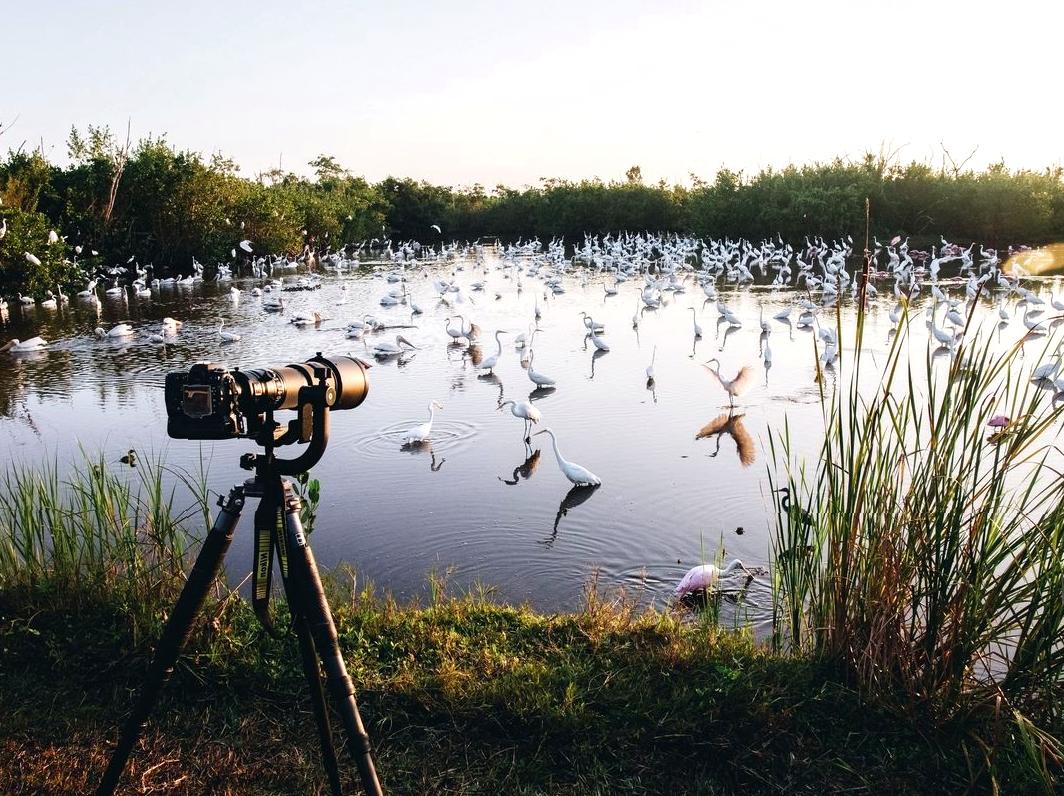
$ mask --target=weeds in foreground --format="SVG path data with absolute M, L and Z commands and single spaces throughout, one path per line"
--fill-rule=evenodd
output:
M 826 434 L 818 460 L 809 465 L 792 457 L 788 428 L 773 439 L 773 488 L 788 487 L 794 503 L 785 510 L 780 500 L 775 537 L 775 641 L 777 648 L 804 651 L 840 666 L 864 692 L 930 719 L 938 727 L 978 715 L 1023 738 L 1048 788 L 1051 770 L 1063 761 L 1062 747 L 1044 728 L 1061 726 L 1061 686 L 1064 681 L 1064 487 L 1056 438 L 1064 410 L 1019 367 L 1021 344 L 995 355 L 977 333 L 970 333 L 953 357 L 939 364 L 933 352 L 911 354 L 904 325 L 892 342 L 885 362 L 876 363 L 863 351 L 864 326 L 859 320 L 847 387 L 823 394 Z M 995 414 L 1009 417 L 1008 426 L 996 431 L 987 424 Z M 986 765 L 992 766 L 994 738 L 983 738 Z

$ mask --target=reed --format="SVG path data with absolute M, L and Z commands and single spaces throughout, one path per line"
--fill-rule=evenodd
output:
M 810 653 L 840 667 L 862 690 L 943 725 L 979 715 L 1022 735 L 1048 784 L 1050 764 L 1062 760 L 1060 743 L 1038 728 L 1060 727 L 1060 696 L 1064 665 L 1064 492 L 1057 441 L 1064 409 L 1027 378 L 1029 367 L 1020 369 L 1021 343 L 996 355 L 979 332 L 971 328 L 951 360 L 910 351 L 907 327 L 915 319 L 905 318 L 884 359 L 875 362 L 866 351 L 863 317 L 858 322 L 850 356 L 840 362 L 836 389 L 827 386 L 829 371 L 821 374 L 825 438 L 815 463 L 794 456 L 788 426 L 771 438 L 771 488 L 788 487 L 793 501 L 786 512 L 778 499 L 774 539 L 775 646 Z M 1001 413 L 1012 419 L 1005 429 L 988 428 L 988 420 Z M 992 768 L 992 742 L 985 742 L 986 764 Z
M 158 457 L 141 456 L 135 468 L 116 470 L 100 455 L 92 456 L 82 451 L 82 459 L 61 476 L 57 459 L 35 466 L 11 464 L 0 475 L 0 591 L 23 589 L 48 592 L 59 599 L 77 601 L 102 595 L 121 596 L 126 604 L 154 611 L 160 591 L 170 593 L 180 583 L 197 516 L 209 519 L 204 474 L 173 473 Z

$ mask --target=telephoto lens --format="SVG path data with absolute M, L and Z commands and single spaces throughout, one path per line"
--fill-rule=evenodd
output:
M 298 402 L 298 394 L 302 387 L 316 384 L 324 374 L 327 390 L 326 402 L 330 409 L 339 410 L 355 408 L 363 402 L 368 392 L 368 383 L 365 364 L 350 356 L 323 357 L 320 353 L 305 362 L 279 367 L 261 368 L 232 372 L 241 389 L 239 401 L 244 412 L 248 414 L 274 410 L 296 409 Z
M 169 437 L 184 439 L 226 439 L 255 436 L 262 430 L 267 412 L 298 409 L 301 388 L 319 385 L 324 386 L 324 406 L 332 410 L 343 410 L 358 407 L 368 395 L 367 363 L 350 356 L 325 357 L 319 354 L 305 361 L 284 366 L 229 370 L 217 363 L 197 363 L 186 372 L 169 373 L 166 379 L 166 398 Z

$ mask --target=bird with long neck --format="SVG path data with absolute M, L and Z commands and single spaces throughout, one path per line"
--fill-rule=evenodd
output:
M 733 559 L 725 568 L 720 568 L 712 564 L 705 564 L 694 567 L 689 570 L 674 589 L 673 594 L 674 599 L 680 599 L 689 594 L 711 591 L 717 588 L 721 580 L 736 571 L 742 571 L 749 577 L 753 577 L 754 573 L 746 567 L 740 559 Z
M 434 400 L 429 403 L 428 408 L 429 416 L 428 421 L 413 427 L 406 432 L 400 439 L 402 446 L 419 444 L 428 440 L 431 436 L 435 412 L 438 410 L 442 411 L 443 406 Z
M 532 425 L 539 422 L 542 418 L 540 411 L 529 402 L 525 401 L 518 402 L 511 400 L 500 401 L 497 411 L 500 411 L 509 404 L 512 415 L 524 421 L 524 438 L 526 442 L 530 442 L 530 434 Z
M 734 378 L 729 380 L 723 378 L 720 374 L 720 361 L 714 358 L 703 364 L 707 371 L 713 375 L 723 389 L 728 393 L 730 406 L 734 406 L 735 398 L 741 397 L 746 394 L 753 385 L 755 377 L 753 369 L 748 366 L 742 367 Z M 716 368 L 711 367 L 711 362 L 716 364 Z
M 497 330 L 494 336 L 497 344 L 497 350 L 495 354 L 481 361 L 477 368 L 488 373 L 492 373 L 502 353 L 502 344 L 500 336 L 509 332 L 502 330 Z
M 554 432 L 547 427 L 535 434 L 548 434 L 551 438 L 553 450 L 560 469 L 569 481 L 578 486 L 597 486 L 602 483 L 600 478 L 590 471 L 582 466 L 567 460 L 561 454 Z
M 553 387 L 556 383 L 554 379 L 546 375 L 534 370 L 533 366 L 534 362 L 534 352 L 530 351 L 529 356 L 529 364 L 526 372 L 530 380 L 538 387 Z

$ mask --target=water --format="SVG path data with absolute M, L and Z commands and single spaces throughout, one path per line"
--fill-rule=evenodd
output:
M 719 548 L 753 566 L 767 566 L 774 505 L 768 490 L 767 439 L 787 420 L 799 451 L 815 456 L 823 429 L 813 350 L 814 333 L 771 321 L 772 369 L 760 362 L 759 305 L 766 319 L 796 299 L 793 289 L 719 284 L 721 295 L 745 325 L 729 332 L 690 274 L 683 294 L 666 293 L 668 305 L 641 313 L 638 330 L 631 325 L 642 280 L 630 279 L 611 297 L 602 289 L 614 279 L 572 267 L 560 295 L 546 294 L 542 281 L 522 274 L 523 291 L 489 255 L 485 274 L 468 261 L 408 271 L 408 289 L 425 314 L 413 317 L 405 306 L 380 307 L 390 266 L 372 263 L 346 276 L 325 275 L 321 291 L 285 294 L 285 314 L 266 313 L 249 289 L 263 283 L 253 278 L 161 290 L 149 300 L 106 297 L 98 309 L 77 299 L 56 311 L 13 306 L 3 320 L 2 338 L 43 336 L 54 343 L 46 353 L 0 359 L 0 446 L 6 458 L 29 463 L 54 455 L 64 467 L 77 460 L 80 447 L 116 460 L 129 448 L 164 455 L 168 463 L 193 470 L 207 460 L 211 487 L 221 493 L 246 476 L 236 462 L 251 446 L 243 441 L 203 443 L 167 440 L 163 388 L 165 373 L 208 359 L 246 367 L 302 360 L 316 352 L 370 357 L 368 345 L 394 337 L 396 330 L 349 341 L 343 327 L 367 311 L 393 325 L 416 325 L 399 331 L 419 347 L 411 356 L 374 365 L 369 396 L 359 409 L 334 414 L 330 447 L 314 474 L 322 483 L 322 501 L 313 542 L 321 564 L 351 563 L 363 577 L 402 599 L 425 593 L 428 571 L 446 572 L 459 589 L 477 582 L 495 587 L 499 597 L 551 610 L 576 607 L 592 574 L 602 586 L 623 586 L 644 601 L 661 601 L 689 567 L 714 558 Z M 557 433 L 564 456 L 594 471 L 604 482 L 597 490 L 574 490 L 559 470 L 545 434 L 524 445 L 521 420 L 496 408 L 501 398 L 528 399 L 531 394 L 547 425 Z M 495 352 L 494 330 L 528 333 L 537 302 L 543 315 L 535 341 L 535 369 L 557 379 L 557 390 L 533 392 L 510 338 L 503 337 L 502 356 L 493 376 L 480 375 L 472 360 Z M 868 317 L 866 355 L 885 362 L 894 300 L 886 281 Z M 748 363 L 755 368 L 757 385 L 729 412 L 727 396 L 699 363 L 717 356 L 726 378 Z M 479 347 L 453 346 L 443 320 L 454 311 L 472 318 L 482 330 Z M 406 429 L 425 420 L 430 400 L 441 402 L 430 444 L 402 450 L 398 439 Z M 241 580 L 250 567 L 250 511 L 228 558 L 231 579 Z M 761 577 L 753 583 L 743 608 L 745 618 L 762 624 L 768 616 L 769 584 Z M 453 273 L 467 300 L 452 309 L 439 300 L 430 280 Z M 611 350 L 603 354 L 585 339 L 581 310 L 603 323 Z M 146 342 L 166 315 L 185 322 L 173 343 L 164 347 Z M 138 330 L 129 340 L 96 340 L 92 329 L 127 320 Z M 332 317 L 316 327 L 295 327 L 287 320 L 295 313 L 312 309 Z M 1009 326 L 996 332 L 1000 345 L 1013 344 L 1025 332 L 1017 314 Z M 922 358 L 927 334 L 922 318 L 913 322 L 912 352 Z M 844 338 L 851 332 L 857 309 L 850 300 L 842 308 Z M 221 320 L 243 340 L 222 345 L 217 332 Z M 651 389 L 644 374 L 656 344 L 655 381 Z M 696 307 L 704 338 L 694 340 L 690 306 Z M 1045 340 L 1031 340 L 1029 363 L 1041 357 Z M 245 290 L 237 302 L 228 297 L 231 283 Z M 484 292 L 468 290 L 479 279 L 487 282 Z

